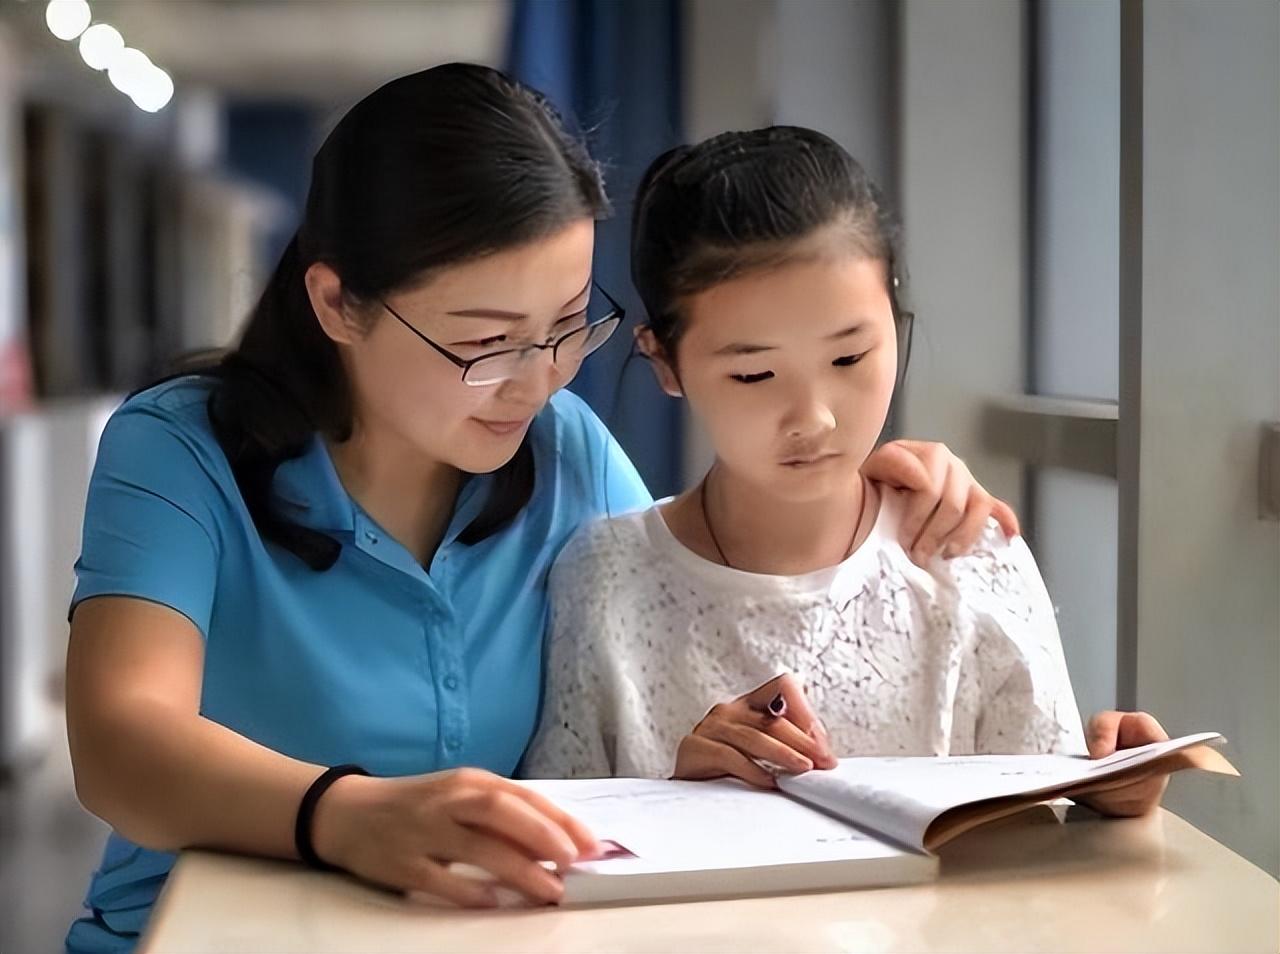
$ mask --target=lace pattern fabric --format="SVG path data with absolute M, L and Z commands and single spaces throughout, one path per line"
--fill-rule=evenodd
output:
M 918 568 L 895 541 L 899 502 L 886 492 L 872 533 L 859 549 L 838 566 L 791 578 L 747 573 L 706 561 L 677 542 L 656 507 L 591 525 L 571 539 L 552 572 L 547 681 L 540 727 L 521 767 L 527 777 L 670 776 L 679 742 L 714 704 L 734 698 L 785 670 L 800 677 L 838 756 L 1085 752 L 1085 744 L 1052 607 L 1033 558 L 1022 539 L 1008 540 L 991 521 L 971 555 Z

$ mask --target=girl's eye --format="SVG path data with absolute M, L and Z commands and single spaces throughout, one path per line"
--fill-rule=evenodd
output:
M 848 367 L 856 364 L 864 358 L 867 352 L 858 354 L 843 356 L 834 360 L 832 364 L 837 367 Z
M 748 384 L 760 382 L 774 377 L 773 372 L 768 371 L 752 374 L 735 374 L 730 376 L 733 380 Z

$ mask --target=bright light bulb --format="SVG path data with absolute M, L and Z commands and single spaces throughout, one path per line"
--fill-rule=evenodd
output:
M 86 0 L 50 0 L 46 8 L 46 22 L 51 32 L 58 38 L 65 41 L 74 39 L 82 34 L 91 22 L 91 13 Z
M 148 70 L 154 69 L 154 65 L 144 53 L 132 48 L 125 48 L 118 51 L 112 58 L 107 68 L 108 76 L 112 84 L 121 92 L 132 97 L 145 81 L 145 76 Z
M 82 58 L 87 65 L 96 70 L 107 69 L 113 60 L 124 48 L 124 42 L 121 35 L 116 29 L 105 23 L 99 23 L 89 27 L 80 37 L 79 48 Z
M 138 77 L 136 86 L 129 94 L 137 106 L 147 112 L 157 112 L 169 102 L 174 92 L 174 85 L 169 75 L 161 68 L 153 66 Z

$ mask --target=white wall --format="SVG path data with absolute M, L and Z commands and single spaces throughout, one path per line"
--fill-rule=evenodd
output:
M 1243 779 L 1192 776 L 1173 781 L 1169 807 L 1271 872 L 1280 873 L 1280 524 L 1258 519 L 1258 449 L 1262 422 L 1280 420 L 1280 268 L 1280 5 L 1256 2 L 1143 4 L 1143 177 L 1140 407 L 1120 410 L 1140 413 L 1137 610 L 1137 703 L 1161 716 L 1171 733 L 1213 728 L 1226 734 Z
M 1024 7 L 1000 0 L 968 0 L 958 3 L 906 0 L 898 7 L 901 20 L 899 67 L 900 190 L 912 303 L 917 315 L 900 431 L 915 438 L 944 439 L 991 491 L 1020 509 L 1022 466 L 983 449 L 980 410 L 990 397 L 1022 393 L 1025 383 L 1023 328 L 1025 309 L 1025 116 Z

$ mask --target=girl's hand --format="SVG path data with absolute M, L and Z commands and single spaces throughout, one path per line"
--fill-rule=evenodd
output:
M 492 885 L 447 870 L 450 862 L 475 865 L 536 903 L 555 903 L 564 893 L 561 879 L 538 862 L 551 861 L 560 869 L 599 850 L 593 837 L 583 825 L 539 795 L 504 778 L 479 769 L 463 768 L 407 778 L 377 778 L 349 776 L 340 779 L 320 798 L 313 820 L 313 843 L 321 859 L 369 880 L 394 888 L 437 895 L 464 907 L 493 907 L 498 902 Z
M 733 776 L 760 788 L 775 788 L 775 775 L 759 763 L 769 763 L 788 773 L 799 773 L 815 768 L 832 768 L 838 763 L 830 749 L 825 729 L 810 707 L 799 682 L 790 674 L 782 674 L 729 703 L 716 705 L 680 743 L 673 779 L 708 779 Z
M 940 552 L 946 559 L 966 553 L 975 545 L 989 517 L 994 517 L 1008 538 L 1020 533 L 1017 517 L 1007 504 L 991 495 L 975 480 L 962 460 L 941 443 L 897 440 L 878 447 L 864 462 L 862 472 L 867 478 L 908 494 L 909 498 L 900 529 L 900 542 L 915 563 L 922 567 Z
M 1144 712 L 1105 711 L 1094 715 L 1085 731 L 1090 758 L 1095 759 L 1106 757 L 1118 750 L 1166 740 L 1170 737 L 1152 716 Z M 1121 817 L 1131 817 L 1147 814 L 1159 805 L 1168 782 L 1168 773 L 1160 773 L 1143 776 L 1122 787 L 1083 796 L 1079 799 L 1101 813 Z

